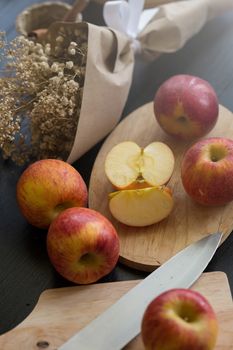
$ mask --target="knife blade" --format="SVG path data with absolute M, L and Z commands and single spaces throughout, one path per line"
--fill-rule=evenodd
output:
M 154 271 L 135 287 L 128 292 L 105 311 L 61 346 L 58 350 L 120 350 L 131 340 L 140 333 L 141 323 L 144 312 L 149 303 L 157 296 L 161 293 L 169 289 L 176 288 L 189 288 L 198 278 L 204 270 L 213 256 L 218 247 L 222 237 L 221 233 L 211 234 L 187 247 L 174 256 L 161 266 Z

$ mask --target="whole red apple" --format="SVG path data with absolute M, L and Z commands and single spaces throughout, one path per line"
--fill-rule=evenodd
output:
M 87 188 L 79 172 L 73 167 L 67 163 L 60 160 L 50 159 L 44 159 L 36 162 L 30 165 L 22 174 L 17 183 L 17 200 L 21 211 L 29 223 L 40 228 L 47 228 L 55 217 L 63 210 L 70 207 L 79 206 L 86 206 L 87 202 Z
M 219 108 L 218 99 L 214 90 L 210 84 L 206 81 L 197 77 L 189 75 L 175 75 L 163 83 L 158 90 L 154 99 L 154 112 L 157 120 L 163 130 L 169 134 L 183 140 L 189 140 L 204 136 L 215 126 L 218 116 Z
M 223 205 L 233 200 L 233 140 L 225 138 L 208 138 L 195 143 L 192 147 L 188 149 L 183 158 L 181 165 L 181 176 L 184 188 L 191 197 L 192 199 L 201 204 L 209 206 Z
M 47 246 L 48 254 L 53 265 L 58 272 L 65 278 L 75 283 L 82 284 L 87 284 L 95 282 L 112 271 L 118 261 L 119 255 L 119 238 L 115 229 L 108 219 L 99 213 L 93 210 L 85 208 L 69 208 L 61 213 L 51 224 L 48 232 L 47 241 Z
M 208 301 L 200 293 L 186 289 L 172 289 L 161 294 L 150 303 L 144 314 L 141 327 L 141 334 L 146 350 L 210 350 L 214 349 L 216 342 L 218 330 L 218 322 L 214 311 Z

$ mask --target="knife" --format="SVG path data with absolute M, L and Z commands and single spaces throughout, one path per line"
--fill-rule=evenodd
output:
M 222 237 L 222 233 L 214 233 L 192 244 L 181 251 L 153 272 L 135 287 L 128 292 L 116 302 L 59 348 L 59 350 L 120 350 L 131 340 L 140 333 L 142 318 L 146 308 L 151 301 L 161 293 L 169 289 L 176 288 L 189 288 L 198 278 L 207 266 L 218 247 Z

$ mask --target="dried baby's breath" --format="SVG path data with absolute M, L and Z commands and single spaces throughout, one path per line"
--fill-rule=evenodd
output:
M 56 34 L 56 38 L 42 44 L 33 42 L 23 37 L 17 37 L 8 44 L 4 33 L 0 33 L 1 66 L 5 67 L 1 70 L 0 89 L 0 146 L 4 158 L 10 158 L 18 164 L 23 164 L 28 161 L 37 159 L 54 158 L 67 159 L 72 147 L 74 139 L 81 106 L 86 63 L 87 47 L 87 33 L 81 33 L 75 29 L 74 35 L 70 29 L 68 30 L 63 29 Z

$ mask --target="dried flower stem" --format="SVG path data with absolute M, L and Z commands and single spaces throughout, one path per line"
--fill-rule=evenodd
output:
M 71 150 L 76 132 L 77 123 L 81 107 L 87 52 L 87 34 L 86 30 L 70 29 L 71 25 L 67 25 L 67 28 L 63 27 L 59 30 L 60 35 L 53 37 L 49 32 L 48 40 L 43 44 L 33 42 L 23 37 L 18 37 L 8 44 L 3 33 L 0 33 L 0 61 L 7 61 L 3 76 L 0 80 L 0 146 L 4 158 L 10 158 L 18 164 L 23 164 L 27 161 L 46 158 L 58 158 L 66 160 Z

